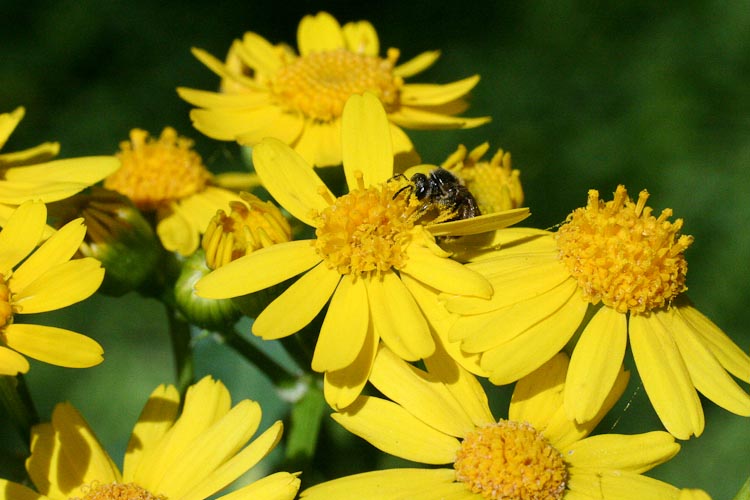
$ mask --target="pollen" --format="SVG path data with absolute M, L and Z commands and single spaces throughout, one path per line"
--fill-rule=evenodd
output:
M 584 299 L 594 304 L 602 303 L 622 313 L 647 313 L 652 310 L 670 304 L 673 298 L 687 289 L 685 284 L 687 264 L 683 254 L 693 241 L 692 236 L 678 234 L 683 224 L 682 218 L 670 223 L 672 209 L 664 209 L 658 217 L 652 216 L 652 209 L 646 205 L 649 195 L 645 190 L 640 192 L 637 203 L 630 199 L 624 186 L 620 185 L 614 194 L 614 200 L 604 203 L 596 190 L 589 190 L 587 206 L 572 212 L 556 234 L 560 260 L 565 264 L 582 291 Z
M 275 205 L 269 201 L 264 202 L 254 195 L 247 193 L 241 193 L 242 202 L 238 201 L 233 201 L 229 203 L 231 210 L 229 214 L 220 209 L 209 223 L 202 240 L 202 246 L 206 255 L 206 262 L 209 268 L 215 269 L 259 249 L 268 247 L 280 243 L 290 241 L 292 236 L 290 224 Z
M 11 292 L 4 278 L 0 274 L 0 329 L 12 323 L 13 317 L 13 309 L 11 305 Z
M 69 500 L 166 500 L 165 495 L 156 495 L 134 483 L 122 483 L 112 482 L 114 483 L 102 484 L 94 483 L 83 488 L 84 492 L 83 497 L 74 497 Z
M 379 98 L 387 111 L 397 107 L 402 80 L 392 72 L 399 55 L 398 49 L 390 49 L 386 58 L 351 51 L 344 49 L 337 49 L 328 51 L 315 52 L 295 60 L 278 71 L 270 81 L 271 92 L 277 99 L 280 105 L 292 111 L 298 111 L 312 119 L 322 121 L 331 121 L 341 116 L 346 101 L 352 94 L 360 94 L 366 91 L 373 93 Z
M 549 444 L 546 438 L 528 423 L 500 420 L 498 423 L 480 427 L 469 433 L 463 441 L 457 455 L 454 465 L 457 480 L 464 483 L 473 492 L 491 500 L 561 500 L 565 491 L 568 474 L 565 463 L 559 451 Z
M 511 154 L 500 148 L 489 161 L 481 159 L 489 149 L 489 144 L 485 142 L 470 152 L 462 144 L 441 166 L 457 175 L 465 184 L 476 200 L 482 214 L 489 214 L 522 207 L 524 200 L 524 195 L 520 179 L 520 170 L 512 168 Z
M 139 209 L 148 211 L 157 209 L 172 202 L 189 196 L 203 190 L 212 176 L 205 167 L 199 154 L 192 149 L 194 141 L 178 135 L 172 127 L 165 127 L 158 140 L 150 137 L 148 132 L 140 129 L 133 129 L 130 133 L 130 141 L 122 141 L 117 157 L 121 160 L 122 167 L 104 181 L 104 187 L 116 191 L 130 198 Z
M 316 218 L 316 250 L 323 258 L 329 267 L 343 274 L 358 276 L 401 268 L 406 262 L 405 250 L 411 240 L 412 218 L 413 208 L 409 207 L 402 197 L 393 198 L 396 191 L 394 183 L 385 183 L 378 186 L 355 189 L 349 193 L 334 200 L 332 204 L 320 212 Z

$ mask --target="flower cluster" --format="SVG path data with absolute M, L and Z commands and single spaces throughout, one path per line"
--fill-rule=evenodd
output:
M 112 156 L 51 160 L 59 151 L 55 142 L 0 157 L 0 398 L 29 446 L 24 479 L 0 481 L 0 500 L 211 499 L 237 481 L 221 499 L 250 498 L 284 500 L 309 499 L 619 500 L 629 498 L 680 500 L 709 498 L 704 491 L 678 487 L 645 474 L 679 454 L 681 441 L 702 435 L 706 424 L 700 395 L 735 415 L 750 416 L 750 396 L 740 383 L 750 381 L 750 357 L 687 299 L 687 251 L 694 242 L 669 208 L 655 214 L 645 189 L 635 199 L 619 184 L 610 199 L 592 188 L 585 203 L 551 230 L 516 226 L 528 217 L 520 174 L 503 148 L 486 160 L 487 141 L 470 150 L 461 144 L 442 164 L 423 163 L 405 129 L 475 128 L 490 119 L 462 117 L 478 75 L 446 84 L 405 82 L 437 62 L 439 52 L 425 52 L 399 65 L 399 49 L 382 50 L 374 27 L 365 21 L 343 24 L 324 11 L 301 19 L 296 50 L 249 32 L 233 42 L 223 62 L 199 48 L 192 54 L 220 78 L 216 91 L 177 87 L 178 95 L 196 108 L 189 113 L 196 130 L 212 139 L 235 142 L 248 160 L 248 171 L 211 173 L 190 139 L 166 125 L 157 138 L 136 127 Z M 29 358 L 63 367 L 84 368 L 103 362 L 103 349 L 96 340 L 67 329 L 23 322 L 24 315 L 62 309 L 96 293 L 118 296 L 132 291 L 162 303 L 168 316 L 177 384 L 156 387 L 134 426 L 121 466 L 115 463 L 79 412 L 69 403 L 56 404 L 47 423 L 38 418 L 22 375 L 30 370 Z M 233 405 L 228 389 L 209 375 L 195 382 L 196 346 L 210 337 L 232 348 L 270 378 L 289 411 L 290 431 L 283 446 L 286 459 L 260 462 L 283 440 L 280 420 L 250 441 L 261 424 L 261 405 L 247 398 Z M 329 410 L 335 424 L 385 453 L 412 463 L 329 478 L 314 458 L 330 451 L 318 443 L 323 417 Z M 615 434 L 599 425 L 623 398 L 633 368 L 658 419 L 641 433 Z M 25 113 L 20 108 L 0 116 L 0 147 Z M 293 361 L 281 362 L 265 348 L 271 342 Z M 513 383 L 509 404 L 494 398 Z

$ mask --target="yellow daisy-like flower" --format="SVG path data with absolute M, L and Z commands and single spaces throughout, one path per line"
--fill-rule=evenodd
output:
M 314 16 L 305 16 L 300 23 L 297 34 L 300 55 L 296 55 L 285 45 L 273 45 L 257 34 L 249 32 L 233 43 L 225 64 L 200 49 L 193 49 L 193 54 L 222 79 L 223 94 L 178 87 L 180 97 L 200 108 L 190 112 L 194 126 L 209 137 L 221 140 L 235 140 L 241 144 L 253 146 L 266 137 L 276 137 L 292 147 L 312 166 L 341 165 L 341 118 L 345 103 L 351 95 L 371 92 L 379 98 L 387 111 L 394 154 L 414 154 L 412 143 L 401 128 L 430 129 L 471 128 L 489 122 L 489 117 L 469 118 L 453 116 L 467 109 L 465 98 L 479 80 L 477 75 L 447 84 L 407 84 L 403 80 L 429 68 L 439 56 L 439 51 L 426 52 L 405 63 L 397 65 L 399 50 L 390 48 L 384 58 L 379 57 L 380 48 L 377 34 L 371 23 L 364 21 L 348 23 L 342 27 L 329 13 L 321 12 Z
M 197 294 L 207 298 L 228 298 L 246 295 L 280 283 L 299 274 L 305 273 L 257 317 L 253 325 L 253 333 L 265 339 L 278 339 L 294 333 L 306 326 L 330 301 L 312 359 L 312 370 L 325 373 L 325 393 L 327 401 L 334 407 L 345 407 L 355 399 L 366 382 L 380 338 L 403 359 L 416 360 L 433 354 L 434 345 L 426 319 L 415 301 L 411 290 L 424 284 L 447 293 L 487 298 L 493 292 L 485 279 L 452 259 L 435 242 L 433 234 L 451 234 L 508 225 L 526 217 L 529 211 L 523 209 L 426 227 L 413 223 L 414 208 L 404 196 L 396 196 L 400 184 L 393 181 L 393 158 L 385 111 L 375 95 L 351 97 L 345 108 L 342 139 L 344 164 L 349 193 L 336 198 L 305 160 L 278 139 L 268 138 L 253 149 L 253 160 L 258 174 L 270 194 L 293 216 L 316 229 L 316 238 L 273 245 L 236 260 L 214 271 L 196 284 Z
M 257 402 L 245 399 L 232 407 L 229 392 L 222 383 L 206 377 L 188 389 L 181 414 L 179 393 L 174 386 L 160 386 L 153 391 L 133 430 L 124 459 L 122 473 L 100 444 L 93 431 L 70 403 L 57 404 L 53 412 L 51 422 L 35 426 L 32 431 L 31 457 L 26 461 L 26 468 L 36 490 L 5 480 L 0 480 L 0 500 L 168 500 L 203 500 L 222 490 L 255 465 L 273 449 L 281 437 L 282 424 L 279 420 L 246 446 L 261 422 L 261 409 Z M 258 480 L 220 498 L 226 500 L 249 498 L 260 500 L 293 500 L 300 484 L 295 474 L 280 472 Z
M 407 499 L 503 500 L 572 500 L 595 499 L 618 500 L 678 500 L 680 489 L 641 474 L 677 455 L 680 447 L 668 433 L 660 431 L 634 435 L 605 434 L 587 437 L 626 388 L 627 372 L 619 371 L 616 385 L 608 395 L 605 405 L 593 420 L 581 425 L 567 418 L 562 406 L 568 358 L 560 353 L 519 382 L 515 387 L 507 419 L 496 419 L 491 412 L 486 395 L 478 381 L 440 352 L 425 361 L 427 372 L 403 362 L 385 348 L 378 353 L 370 380 L 389 400 L 361 395 L 352 406 L 332 416 L 339 424 L 389 454 L 422 464 L 451 466 L 442 468 L 399 468 L 365 473 L 337 479 L 311 487 L 300 494 L 303 500 L 333 500 L 350 498 L 353 491 L 360 500 Z
M 479 301 L 460 297 L 446 298 L 448 310 L 460 314 L 449 336 L 468 353 L 481 353 L 480 366 L 489 372 L 491 381 L 499 385 L 513 382 L 541 365 L 566 346 L 578 328 L 585 326 L 573 350 L 565 391 L 565 407 L 570 417 L 581 423 L 593 418 L 613 383 L 621 366 L 629 338 L 635 362 L 651 403 L 668 431 L 682 440 L 703 433 L 704 417 L 698 392 L 735 414 L 750 416 L 750 398 L 728 374 L 745 381 L 750 380 L 750 359 L 724 332 L 692 306 L 684 295 L 687 265 L 683 252 L 692 243 L 692 237 L 678 234 L 683 220 L 669 221 L 672 211 L 664 210 L 657 218 L 646 204 L 648 193 L 642 190 L 637 201 L 630 200 L 624 187 L 619 185 L 612 201 L 604 203 L 594 189 L 589 192 L 588 205 L 573 212 L 556 233 L 527 229 L 498 230 L 495 243 L 501 250 L 478 256 L 468 267 L 486 276 L 496 290 L 491 300 Z
M 524 196 L 520 179 L 520 170 L 511 168 L 511 154 L 500 148 L 489 161 L 482 160 L 483 155 L 489 150 L 489 143 L 485 142 L 469 152 L 466 147 L 462 145 L 442 163 L 441 167 L 451 171 L 463 181 L 476 200 L 482 213 L 492 213 L 517 208 L 523 206 Z
M 112 156 L 96 156 L 49 161 L 58 154 L 60 147 L 57 142 L 46 142 L 34 147 L 21 151 L 0 153 L 0 226 L 3 226 L 15 207 L 28 200 L 40 200 L 47 203 L 67 198 L 96 183 L 119 168 L 120 162 Z M 19 107 L 12 112 L 0 114 L 0 150 L 4 145 L 25 114 L 25 108 Z
M 118 156 L 122 163 L 122 168 L 106 179 L 103 186 L 129 197 L 141 211 L 155 211 L 158 220 L 156 231 L 165 249 L 189 256 L 198 248 L 201 235 L 218 209 L 229 209 L 230 202 L 242 200 L 233 192 L 213 184 L 217 181 L 205 167 L 199 154 L 192 149 L 194 141 L 178 135 L 172 127 L 166 127 L 158 139 L 151 138 L 146 130 L 134 129 L 130 132 L 130 141 L 123 141 Z
M 14 322 L 17 315 L 40 313 L 59 309 L 84 300 L 96 291 L 103 280 L 104 272 L 98 260 L 91 258 L 71 259 L 78 249 L 85 235 L 86 228 L 80 218 L 65 225 L 37 248 L 46 231 L 46 206 L 41 202 L 24 202 L 13 212 L 0 234 L 0 375 L 13 375 L 28 372 L 29 364 L 23 355 L 54 365 L 79 368 L 94 366 L 102 361 L 102 349 L 97 342 L 81 334 L 55 327 Z

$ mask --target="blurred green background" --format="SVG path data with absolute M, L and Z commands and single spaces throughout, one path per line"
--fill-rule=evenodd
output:
M 380 34 L 381 48 L 400 47 L 402 62 L 425 50 L 442 49 L 442 57 L 434 67 L 411 81 L 449 82 L 475 73 L 482 75 L 467 116 L 492 115 L 493 123 L 475 130 L 411 133 L 423 160 L 438 164 L 462 142 L 470 148 L 484 141 L 511 151 L 533 213 L 527 224 L 544 228 L 562 221 L 570 210 L 585 204 L 587 189 L 597 188 L 606 200 L 620 182 L 633 194 L 648 188 L 655 211 L 668 207 L 685 220 L 684 232 L 696 236 L 688 255 L 690 298 L 746 351 L 750 346 L 749 278 L 750 225 L 750 11 L 747 2 L 691 1 L 667 3 L 628 1 L 604 7 L 599 2 L 551 1 L 521 2 L 329 2 L 124 0 L 4 1 L 0 26 L 0 112 L 24 105 L 28 113 L 4 149 L 10 152 L 53 139 L 62 142 L 61 157 L 114 153 L 133 126 L 157 133 L 168 124 L 194 139 L 208 166 L 219 171 L 242 165 L 237 146 L 203 138 L 189 125 L 189 106 L 176 96 L 175 86 L 214 89 L 218 79 L 189 54 L 192 45 L 223 57 L 232 40 L 251 30 L 274 42 L 295 42 L 296 25 L 304 14 L 327 10 L 342 22 L 369 19 Z M 27 380 L 44 419 L 57 401 L 70 400 L 83 412 L 119 464 L 132 426 L 149 392 L 158 384 L 174 380 L 165 313 L 156 301 L 130 295 L 117 299 L 97 296 L 62 313 L 46 315 L 37 320 L 76 329 L 97 339 L 105 349 L 106 361 L 97 368 L 75 371 L 34 363 Z M 750 420 L 731 415 L 705 400 L 707 426 L 703 437 L 684 443 L 680 455 L 651 474 L 679 486 L 703 487 L 717 499 L 731 498 L 750 473 Z M 284 406 L 266 379 L 228 348 L 207 337 L 196 343 L 197 375 L 210 373 L 228 384 L 236 399 L 249 396 L 264 404 L 264 426 L 284 415 Z M 602 428 L 626 433 L 660 428 L 637 380 Z M 6 424 L 0 425 L 0 453 L 4 457 L 23 452 Z M 5 457 L 0 464 L 3 478 L 13 474 L 12 462 Z

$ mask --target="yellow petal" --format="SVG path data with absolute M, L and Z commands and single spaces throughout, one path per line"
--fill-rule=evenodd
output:
M 311 367 L 314 371 L 321 372 L 340 370 L 348 366 L 355 360 L 362 349 L 364 344 L 369 325 L 369 312 L 367 292 L 363 279 L 354 280 L 347 277 L 339 281 L 338 285 L 333 295 L 319 334 L 312 360 Z
M 0 203 L 15 205 L 19 205 L 28 200 L 37 200 L 49 203 L 67 198 L 89 187 L 89 184 L 75 182 L 55 181 L 57 182 L 48 181 L 31 182 L 21 181 L 0 181 Z
M 244 75 L 239 72 L 232 71 L 227 68 L 225 64 L 204 50 L 193 47 L 191 52 L 198 60 L 223 79 L 227 79 L 235 82 L 242 86 L 258 91 L 265 91 L 266 89 L 262 87 L 251 78 Z
M 434 351 L 434 342 L 431 337 L 428 325 L 423 315 L 411 294 L 394 272 L 387 272 L 380 277 L 376 277 L 367 280 L 367 284 L 372 320 L 375 330 L 389 348 L 403 359 L 414 361 L 431 355 Z
M 360 396 L 356 403 L 343 412 L 331 414 L 334 420 L 352 433 L 363 438 L 379 449 L 389 454 L 409 460 L 429 464 L 444 464 L 453 462 L 459 446 L 459 440 L 426 424 L 414 416 L 398 404 L 383 399 L 367 396 Z
M 7 326 L 4 330 L 5 339 L 8 346 L 32 358 L 48 363 L 63 367 L 81 368 L 95 366 L 103 361 L 103 350 L 97 342 L 90 338 L 75 332 L 55 327 L 15 323 Z
M 575 468 L 570 470 L 570 477 L 567 485 L 569 490 L 577 494 L 586 495 L 582 498 L 614 500 L 677 500 L 679 491 L 676 487 L 649 477 L 627 471 L 607 470 L 580 470 Z M 566 499 L 568 495 L 566 491 Z
M 5 173 L 5 180 L 11 182 L 27 182 L 50 183 L 56 182 L 79 183 L 87 186 L 97 183 L 120 168 L 120 160 L 113 156 L 92 156 L 57 160 L 45 163 L 8 169 Z
M 172 203 L 173 210 L 166 216 L 160 219 L 157 225 L 156 231 L 162 244 L 166 250 L 180 253 L 185 256 L 192 254 L 197 249 L 200 242 L 198 229 L 192 224 L 187 216 L 179 207 L 178 203 Z
M 492 294 L 492 287 L 488 281 L 478 273 L 454 260 L 436 255 L 429 249 L 412 243 L 407 249 L 407 263 L 399 270 L 411 276 L 417 280 L 442 292 L 460 295 L 478 297 L 488 299 Z
M 296 140 L 300 133 L 304 122 L 299 114 L 287 112 L 277 106 L 270 105 L 250 109 L 234 108 L 193 109 L 190 113 L 190 117 L 196 129 L 210 137 L 219 140 L 234 140 L 244 145 L 254 145 L 267 136 L 275 137 L 287 144 Z
M 14 377 L 18 374 L 28 372 L 29 368 L 29 363 L 23 356 L 10 349 L 0 345 L 0 375 L 5 375 Z
M 86 228 L 81 217 L 68 223 L 48 239 L 15 270 L 10 281 L 10 288 L 16 293 L 20 292 L 38 277 L 52 268 L 69 260 L 78 250 L 86 232 Z
M 0 500 L 50 500 L 49 498 L 21 484 L 9 481 L 4 479 L 0 479 Z
M 277 202 L 295 217 L 310 226 L 314 226 L 314 211 L 320 212 L 329 206 L 328 200 L 334 199 L 328 188 L 308 164 L 300 156 L 281 141 L 269 137 L 253 148 L 253 162 L 256 170 L 268 192 L 275 198 Z
M 529 209 L 524 207 L 490 214 L 481 215 L 476 217 L 426 226 L 426 228 L 432 235 L 437 236 L 449 235 L 452 236 L 459 236 L 475 234 L 501 229 L 519 222 L 530 216 Z
M 526 421 L 539 430 L 545 429 L 562 406 L 564 385 L 569 361 L 568 356 L 563 353 L 559 353 L 525 377 L 519 380 L 514 388 L 508 413 L 508 419 L 519 422 Z
M 568 417 L 579 422 L 585 422 L 592 419 L 598 412 L 616 380 L 624 357 L 627 341 L 627 325 L 626 316 L 609 307 L 602 307 L 587 324 L 578 341 L 572 354 L 565 389 L 565 407 Z
M 93 258 L 88 257 L 65 262 L 48 270 L 14 296 L 13 305 L 18 308 L 20 313 L 27 314 L 51 311 L 62 308 L 86 299 L 98 289 L 104 277 L 104 271 L 99 261 Z
M 698 391 L 718 405 L 736 414 L 744 416 L 750 416 L 750 397 L 731 377 L 712 353 L 703 339 L 695 330 L 690 323 L 684 320 L 677 308 L 673 307 L 666 311 L 658 311 L 653 313 L 671 334 L 684 360 L 692 381 Z
M 402 171 L 409 166 L 416 165 L 421 163 L 421 159 L 419 155 L 416 151 L 412 142 L 404 131 L 399 127 L 389 122 L 389 126 L 391 133 L 391 137 L 392 149 L 394 157 L 393 162 L 393 169 L 394 173 Z
M 7 140 L 15 129 L 20 121 L 22 120 L 25 114 L 25 107 L 17 107 L 15 110 L 9 113 L 4 113 L 0 114 L 0 149 L 4 146 Z
M 350 406 L 360 394 L 370 375 L 378 345 L 379 340 L 372 327 L 370 327 L 362 349 L 355 361 L 344 369 L 336 371 L 326 372 L 324 378 L 324 396 L 328 404 L 335 409 L 342 409 Z
M 367 92 L 362 95 L 352 95 L 347 101 L 343 111 L 342 120 L 342 152 L 344 169 L 348 186 L 350 191 L 359 188 L 355 172 L 361 172 L 366 187 L 384 182 L 393 177 L 393 155 L 390 126 L 384 109 L 378 98 L 371 93 Z
M 283 63 L 275 47 L 264 38 L 256 33 L 250 32 L 246 32 L 243 37 L 242 42 L 232 46 L 238 56 L 245 64 L 256 72 L 266 75 L 272 75 L 282 67 Z
M 279 339 L 297 332 L 310 323 L 324 307 L 333 294 L 341 278 L 338 273 L 327 268 L 326 263 L 320 263 L 302 276 L 273 301 L 261 312 L 253 323 L 252 330 L 254 334 L 266 340 Z
M 165 435 L 173 424 L 177 416 L 180 403 L 180 396 L 174 385 L 159 385 L 151 394 L 138 419 L 131 434 L 124 459 L 123 472 L 123 481 L 127 483 L 135 480 L 134 475 L 146 450 L 153 449 Z
M 238 94 L 229 94 L 182 87 L 177 87 L 177 94 L 184 100 L 193 105 L 204 108 L 237 108 L 252 109 L 267 106 L 271 103 L 269 94 L 255 92 Z
M 425 70 L 434 64 L 440 56 L 440 51 L 436 50 L 432 51 L 424 52 L 409 60 L 395 67 L 393 72 L 395 76 L 399 76 L 403 78 L 408 78 Z
M 251 253 L 213 271 L 196 283 L 195 290 L 198 295 L 205 298 L 228 298 L 242 296 L 271 286 L 282 282 L 309 269 L 322 260 L 315 251 L 309 240 L 297 240 L 267 247 Z
M 683 358 L 672 336 L 654 316 L 630 315 L 629 332 L 632 352 L 645 389 L 654 408 L 667 430 L 678 439 L 688 439 L 691 435 L 700 436 L 704 427 L 704 417 L 700 401 L 695 390 Z
M 356 22 L 348 22 L 343 26 L 342 30 L 347 49 L 353 52 L 375 56 L 379 55 L 379 39 L 376 31 L 370 22 L 366 21 L 360 21 Z
M 309 15 L 305 16 L 301 21 L 298 27 L 297 36 L 298 48 L 301 55 L 304 56 L 314 52 L 333 50 L 345 47 L 345 42 L 341 28 L 339 24 L 335 18 L 326 12 L 319 12 L 316 16 Z
M 588 304 L 575 295 L 556 312 L 509 341 L 497 347 L 486 352 L 482 355 L 481 366 L 491 373 L 490 380 L 497 386 L 515 381 L 536 369 L 562 349 L 571 337 L 584 317 Z
M 339 166 L 342 162 L 341 125 L 341 119 L 336 119 L 326 122 L 320 122 L 309 120 L 304 120 L 304 127 L 293 145 L 293 149 L 311 166 L 321 167 L 332 166 Z
M 577 468 L 593 470 L 599 469 L 616 470 L 623 470 L 636 473 L 643 473 L 673 458 L 680 451 L 680 446 L 669 433 L 660 430 L 641 434 L 631 435 L 603 434 L 586 438 L 572 445 L 561 451 L 569 464 Z
M 218 500 L 240 500 L 251 499 L 274 500 L 292 500 L 296 497 L 300 484 L 299 478 L 297 477 L 299 473 L 293 474 L 286 472 L 279 472 L 266 476 L 244 487 L 238 489 L 226 495 L 221 496 Z
M 59 143 L 55 142 L 46 142 L 36 146 L 19 151 L 4 153 L 0 154 L 0 164 L 4 167 L 18 167 L 28 165 L 32 165 L 48 161 L 55 157 L 59 153 L 60 147 Z
M 435 469 L 413 468 L 393 468 L 347 476 L 320 484 L 316 485 L 301 492 L 300 498 L 307 500 L 350 500 L 354 491 L 358 500 L 379 500 L 393 498 L 412 499 L 419 495 L 430 494 L 429 498 L 439 498 L 449 500 L 457 500 L 457 497 L 445 495 L 435 495 L 436 490 L 446 486 L 457 486 L 462 490 L 472 495 L 463 483 L 455 482 L 455 471 L 451 468 Z
M 468 94 L 478 83 L 480 79 L 479 75 L 475 75 L 470 77 L 447 84 L 407 84 L 402 87 L 401 92 L 401 102 L 403 105 L 424 106 L 442 105 L 451 101 L 462 98 Z
M 12 268 L 31 253 L 39 242 L 44 230 L 47 210 L 45 205 L 40 202 L 28 201 L 17 208 L 0 233 L 0 273 L 7 275 Z
M 415 417 L 435 429 L 450 436 L 463 437 L 473 430 L 475 425 L 460 403 L 445 386 L 442 381 L 403 361 L 387 348 L 381 346 L 375 360 L 369 381 L 387 397 L 398 404 Z
M 410 107 L 403 106 L 396 111 L 389 113 L 390 120 L 398 125 L 408 129 L 421 130 L 435 130 L 462 129 L 478 127 L 492 120 L 488 117 L 483 117 L 475 118 L 451 116 L 445 114 L 422 110 Z

